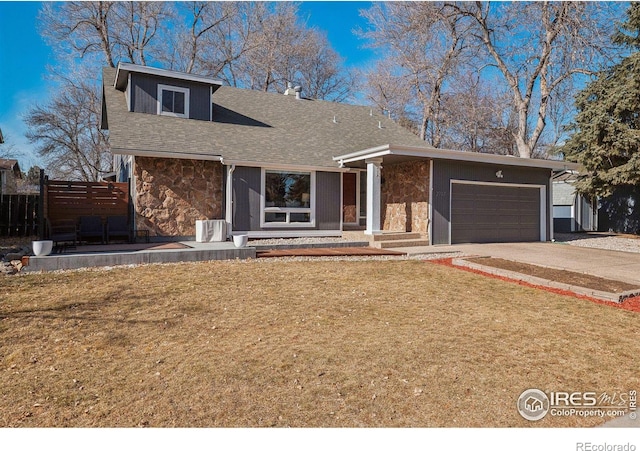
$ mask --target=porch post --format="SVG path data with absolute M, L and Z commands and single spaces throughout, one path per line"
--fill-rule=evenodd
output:
M 225 209 L 226 231 L 227 237 L 231 237 L 233 229 L 233 174 L 235 170 L 235 164 L 230 164 L 232 165 L 226 166 L 227 170 L 225 205 Z
M 380 221 L 381 215 L 381 180 L 382 158 L 366 159 L 365 161 L 367 169 L 367 181 L 366 204 L 367 210 L 365 234 L 371 235 L 381 233 Z

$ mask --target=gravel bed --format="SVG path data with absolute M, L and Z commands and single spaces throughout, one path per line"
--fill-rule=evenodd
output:
M 299 238 L 291 238 L 269 239 L 252 239 L 248 241 L 248 246 L 252 247 L 255 246 L 266 246 L 289 245 L 305 245 L 312 244 L 335 243 L 342 243 L 352 241 L 354 241 L 340 237 L 303 237 Z
M 295 261 L 299 262 L 314 261 L 381 261 L 404 260 L 433 260 L 449 258 L 460 258 L 468 255 L 460 252 L 452 252 L 450 253 L 438 253 L 402 255 L 376 255 L 366 256 L 362 255 L 358 256 L 325 256 L 321 257 L 307 256 L 285 257 L 261 258 L 254 260 L 244 260 L 247 262 L 251 261 L 258 263 L 279 263 L 285 261 Z
M 563 243 L 574 246 L 600 249 L 627 252 L 640 253 L 640 238 L 629 238 L 622 236 L 611 236 L 591 234 L 555 234 L 555 238 L 556 242 Z

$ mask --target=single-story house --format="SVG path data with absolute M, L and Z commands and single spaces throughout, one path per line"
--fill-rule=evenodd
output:
M 135 228 L 148 230 L 152 237 L 194 237 L 197 219 L 224 219 L 228 234 L 247 234 L 251 237 L 340 236 L 345 229 L 362 227 L 368 235 L 387 231 L 420 233 L 433 244 L 508 241 L 546 241 L 552 239 L 552 174 L 576 166 L 566 162 L 434 149 L 389 118 L 367 107 L 307 99 L 297 86 L 279 94 L 233 88 L 206 77 L 123 63 L 103 70 L 102 128 L 108 130 L 118 182 L 130 180 L 135 207 Z
M 553 175 L 553 210 L 554 232 L 564 233 L 588 231 L 598 231 L 598 210 L 597 199 L 593 199 L 582 195 L 576 192 L 574 185 L 578 177 L 577 171 L 563 171 Z
M 11 194 L 17 194 L 18 190 L 17 182 L 22 178 L 22 173 L 18 161 L 14 159 L 4 159 L 0 158 L 0 194 L 6 195 Z

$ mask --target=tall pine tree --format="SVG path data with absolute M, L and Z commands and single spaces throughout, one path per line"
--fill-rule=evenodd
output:
M 613 37 L 614 43 L 628 47 L 631 53 L 618 64 L 603 72 L 576 96 L 576 105 L 578 112 L 572 126 L 573 134 L 562 150 L 568 159 L 580 163 L 585 170 L 575 187 L 582 193 L 606 198 L 617 192 L 631 192 L 640 190 L 640 3 L 632 3 L 627 13 L 627 21 L 623 23 Z

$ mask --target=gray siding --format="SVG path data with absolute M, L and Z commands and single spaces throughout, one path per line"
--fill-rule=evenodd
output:
M 298 229 L 292 227 L 280 228 L 274 227 L 260 228 L 260 195 L 262 187 L 261 168 L 253 167 L 237 167 L 233 173 L 233 231 L 290 231 Z M 314 228 L 302 227 L 297 230 L 340 230 L 341 222 L 341 173 L 325 172 L 318 171 L 316 175 L 316 224 Z
M 550 235 L 550 221 L 553 216 L 550 183 L 550 169 L 526 168 L 522 167 L 440 160 L 434 160 L 433 165 L 432 225 L 432 244 L 449 244 L 450 200 L 450 179 L 497 183 L 528 184 L 542 185 L 546 186 L 547 200 L 547 239 Z M 503 178 L 496 178 L 496 171 L 502 171 Z
M 236 167 L 233 173 L 233 229 L 239 231 L 251 231 L 260 230 L 260 203 L 261 181 L 261 169 L 252 167 Z
M 158 84 L 162 84 L 179 87 L 190 89 L 189 108 L 190 119 L 205 120 L 210 120 L 210 110 L 211 106 L 210 85 L 172 79 L 167 79 L 147 74 L 131 73 L 131 99 L 132 111 L 136 112 L 152 114 L 157 114 L 157 94 Z
M 340 230 L 341 224 L 341 174 L 330 172 L 316 172 L 316 225 L 318 230 Z

